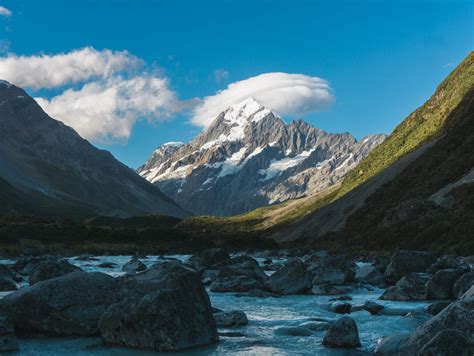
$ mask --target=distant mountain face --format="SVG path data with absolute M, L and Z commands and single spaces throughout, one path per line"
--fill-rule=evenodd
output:
M 4 198 L 0 207 L 0 214 L 18 214 L 65 217 L 82 217 L 101 214 L 105 215 L 128 216 L 155 213 L 180 217 L 188 214 L 155 186 L 143 179 L 132 170 L 116 160 L 108 151 L 98 149 L 82 138 L 71 128 L 49 117 L 34 100 L 21 89 L 4 81 L 0 81 L 0 197 Z
M 140 175 L 156 185 L 164 192 L 186 209 L 196 214 L 215 215 L 229 215 L 241 213 L 263 206 L 303 196 L 323 189 L 339 181 L 378 145 L 384 140 L 385 135 L 369 135 L 359 142 L 348 133 L 331 134 L 313 127 L 301 120 L 287 124 L 277 115 L 261 105 L 250 97 L 241 103 L 231 106 L 217 117 L 212 124 L 195 139 L 187 144 L 176 142 L 166 144 L 155 150 L 149 159 L 138 171 Z

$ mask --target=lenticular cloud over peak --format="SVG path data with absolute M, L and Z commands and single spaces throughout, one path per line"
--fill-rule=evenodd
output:
M 205 97 L 194 110 L 191 122 L 196 125 L 205 127 L 209 125 L 219 113 L 225 110 L 230 106 L 251 97 L 269 109 L 273 110 L 282 115 L 296 115 L 323 110 L 327 108 L 335 101 L 329 83 L 323 79 L 300 74 L 292 74 L 280 72 L 263 74 L 230 84 L 227 88 L 211 96 Z

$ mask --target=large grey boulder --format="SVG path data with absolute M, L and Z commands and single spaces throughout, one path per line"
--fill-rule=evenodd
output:
M 397 282 L 397 284 L 386 289 L 380 298 L 382 300 L 397 300 L 401 301 L 418 300 L 426 300 L 427 293 L 426 290 L 426 284 L 432 275 L 424 273 L 409 273 Z
M 246 315 L 243 311 L 237 310 L 231 311 L 223 311 L 214 313 L 214 318 L 218 327 L 224 327 L 243 326 L 248 324 L 248 319 Z
M 325 335 L 322 344 L 326 346 L 332 347 L 345 348 L 352 348 L 360 346 L 360 342 L 357 325 L 353 319 L 346 316 L 339 319 L 334 323 L 331 326 Z
M 374 350 L 376 355 L 381 356 L 398 356 L 401 345 L 407 340 L 410 334 L 408 333 L 399 333 L 397 334 L 390 335 L 382 338 Z
M 37 283 L 31 287 L 23 288 L 0 299 L 0 313 L 10 317 L 17 331 L 26 332 L 38 332 L 56 335 L 95 335 L 99 333 L 98 322 L 101 316 L 110 305 L 118 300 L 117 289 L 117 283 L 114 278 L 102 273 L 87 273 L 79 271 Z
M 230 259 L 230 257 L 226 249 L 220 248 L 212 248 L 214 249 L 209 249 L 201 251 L 193 255 L 189 258 L 188 263 L 199 272 L 203 272 L 204 270 L 208 269 L 217 264 L 226 261 Z
M 355 275 L 355 280 L 358 282 L 378 286 L 382 286 L 385 284 L 385 280 L 384 276 L 375 266 L 367 265 L 360 268 L 356 270 Z
M 456 282 L 455 282 L 453 287 L 453 291 L 452 291 L 455 298 L 461 298 L 465 292 L 469 290 L 474 284 L 474 271 L 462 275 Z
M 407 274 L 415 272 L 426 272 L 428 268 L 435 260 L 435 256 L 429 252 L 406 250 L 401 250 L 395 252 L 391 257 L 390 262 L 385 272 L 385 279 L 387 283 L 394 284 Z
M 350 303 L 342 302 L 335 302 L 330 305 L 329 310 L 334 313 L 341 314 L 350 314 L 351 312 L 352 307 Z
M 264 272 L 260 267 L 257 261 L 249 257 L 241 256 L 228 261 L 224 264 L 218 266 L 219 271 L 210 286 L 210 290 L 214 292 L 245 292 L 253 290 L 260 290 L 264 289 L 264 282 L 266 281 L 267 277 Z
M 132 257 L 130 261 L 129 261 L 123 265 L 122 270 L 124 272 L 130 273 L 134 273 L 146 270 L 146 266 L 143 262 L 142 263 L 138 257 L 134 256 L 135 257 Z
M 436 315 L 449 305 L 452 303 L 449 301 L 438 301 L 426 306 L 425 311 L 430 314 L 432 315 Z
M 15 333 L 14 326 L 10 318 L 2 316 L 0 316 L 0 353 L 15 351 L 19 350 L 19 343 Z
M 307 293 L 312 288 L 312 278 L 311 273 L 309 273 L 304 263 L 298 258 L 292 258 L 286 262 L 283 268 L 274 273 L 265 283 L 265 288 L 276 294 L 286 295 Z
M 429 343 L 432 339 L 436 337 L 439 332 L 445 330 L 453 330 L 464 337 L 472 346 L 474 343 L 474 298 L 466 298 L 451 304 L 434 317 L 427 321 L 415 330 L 410 336 L 406 342 L 402 345 L 400 350 L 402 355 L 417 355 L 423 347 Z M 444 336 L 435 343 L 439 344 L 439 340 L 445 340 L 445 334 Z M 434 355 L 438 355 L 436 352 Z
M 440 331 L 430 340 L 423 346 L 417 355 L 420 356 L 468 356 L 472 356 L 473 349 L 469 344 L 467 340 L 464 335 L 455 330 L 445 329 Z
M 347 282 L 353 281 L 357 266 L 346 256 L 342 255 L 331 255 L 316 253 L 309 257 L 305 262 L 308 266 L 308 270 L 313 274 L 313 285 L 322 285 L 326 284 L 337 285 L 341 285 Z
M 28 277 L 29 284 L 33 285 L 41 281 L 42 281 L 58 277 L 77 271 L 81 271 L 81 269 L 71 264 L 65 259 L 46 259 L 48 260 L 41 261 L 34 265 L 31 270 Z
M 443 269 L 437 271 L 429 280 L 426 285 L 427 295 L 427 299 L 453 299 L 452 291 L 454 284 L 457 280 L 463 273 L 463 270 L 453 269 Z
M 384 306 L 374 302 L 370 301 L 367 301 L 363 303 L 365 304 L 360 305 L 352 306 L 351 312 L 355 312 L 357 311 L 364 310 L 368 312 L 373 315 L 377 315 L 381 313 L 384 308 Z
M 210 302 L 199 275 L 194 269 L 189 268 L 177 261 L 163 263 L 138 274 L 125 277 L 120 281 L 120 293 L 121 301 L 110 306 L 100 319 L 99 326 L 102 340 L 105 344 L 160 351 L 177 351 L 210 344 L 217 342 L 218 338 L 216 323 L 214 319 Z

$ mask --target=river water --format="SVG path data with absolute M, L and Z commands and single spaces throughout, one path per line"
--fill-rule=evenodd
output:
M 401 332 L 410 332 L 426 320 L 421 316 L 373 316 L 365 311 L 353 312 L 350 316 L 357 322 L 362 346 L 356 350 L 325 349 L 321 344 L 325 332 L 316 332 L 310 336 L 284 336 L 275 334 L 275 330 L 282 327 L 298 326 L 315 318 L 334 320 L 342 316 L 327 310 L 333 296 L 324 296 L 304 295 L 273 298 L 239 297 L 230 293 L 209 293 L 212 305 L 223 310 L 243 310 L 247 315 L 250 323 L 246 326 L 219 330 L 220 333 L 234 333 L 234 336 L 221 336 L 219 344 L 205 348 L 170 354 L 171 355 L 340 355 L 361 355 L 372 354 L 377 341 L 384 336 Z M 97 337 L 80 338 L 76 337 L 58 338 L 36 337 L 19 339 L 21 351 L 13 354 L 20 355 L 90 355 L 102 356 L 109 355 L 151 355 L 157 353 L 129 349 L 104 347 Z M 421 311 L 428 304 L 424 302 L 407 302 L 377 301 L 378 297 L 383 293 L 383 289 L 360 289 L 348 294 L 354 299 L 348 302 L 355 306 L 371 299 L 391 309 L 405 309 L 409 311 Z M 113 276 L 122 275 L 121 268 L 123 264 L 130 260 L 131 256 L 98 256 L 96 261 L 78 261 L 71 257 L 70 262 L 89 272 L 96 271 L 107 273 Z M 149 256 L 141 261 L 149 266 L 165 257 Z M 112 262 L 117 265 L 112 268 L 102 268 L 97 266 L 104 262 Z M 186 261 L 189 256 L 182 255 L 166 256 L 167 257 Z M 285 261 L 276 259 L 280 264 Z M 261 263 L 262 259 L 257 258 Z

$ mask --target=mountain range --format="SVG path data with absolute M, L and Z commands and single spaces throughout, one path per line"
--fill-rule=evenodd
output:
M 0 81 L 0 195 L 1 199 L 0 213 L 4 215 L 33 215 L 49 217 L 88 217 L 98 215 L 106 215 L 123 217 L 153 213 L 183 217 L 190 215 L 156 187 L 140 177 L 131 169 L 118 161 L 107 151 L 98 149 L 82 138 L 71 128 L 49 117 L 33 99 L 22 89 L 5 81 Z
M 198 215 L 208 215 L 223 216 L 239 214 L 260 207 L 274 204 L 316 193 L 338 182 L 385 139 L 385 135 L 369 135 L 359 142 L 349 133 L 335 134 L 327 133 L 300 120 L 286 124 L 278 115 L 251 98 L 231 106 L 216 117 L 210 126 L 205 129 L 199 136 L 187 144 L 176 142 L 167 143 L 156 149 L 146 163 L 137 170 L 139 174 L 156 185 L 165 193 L 184 208 Z

